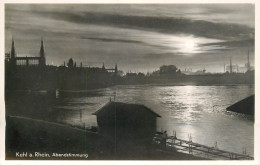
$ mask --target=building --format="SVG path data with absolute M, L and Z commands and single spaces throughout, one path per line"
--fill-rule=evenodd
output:
M 254 70 L 254 67 L 250 65 L 248 68 L 247 64 L 243 65 L 245 66 L 236 65 L 232 65 L 232 72 L 235 73 L 245 73 L 249 70 L 252 70 L 250 71 Z M 230 67 L 231 69 L 230 65 L 227 65 L 225 68 L 225 72 L 229 72 L 230 74 Z
M 99 133 L 116 140 L 119 143 L 127 142 L 131 141 L 133 143 L 140 143 L 151 142 L 153 137 L 156 132 L 156 123 L 157 117 L 162 117 L 150 109 L 143 105 L 135 104 L 130 104 L 118 102 L 109 102 L 103 107 L 94 113 L 92 114 L 97 116 L 97 121 L 99 128 Z
M 11 51 L 9 56 L 7 56 L 8 53 L 6 53 L 6 62 L 7 61 L 13 66 L 38 66 L 42 67 L 46 66 L 46 62 L 44 49 L 43 40 L 41 39 L 40 55 L 39 57 L 17 57 L 16 54 L 14 42 L 13 38 L 12 40 L 12 44 Z
M 102 71 L 105 72 L 114 73 L 116 76 L 118 72 L 117 64 L 116 63 L 114 68 L 110 68 L 110 69 L 105 68 L 105 64 L 103 62 L 102 67 Z
M 244 114 L 253 115 L 254 115 L 255 107 L 255 95 L 252 95 L 248 97 L 235 103 L 232 105 L 226 108 L 227 111 L 231 111 Z
M 186 68 L 181 71 L 181 72 L 186 75 L 192 75 L 193 74 L 192 69 L 193 68 Z

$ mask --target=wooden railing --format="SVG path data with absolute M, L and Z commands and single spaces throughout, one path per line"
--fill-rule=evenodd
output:
M 254 160 L 254 158 L 250 156 L 245 153 L 244 154 L 240 154 L 223 150 L 219 149 L 215 147 L 211 147 L 197 143 L 191 141 L 193 140 L 189 139 L 191 140 L 184 140 L 180 139 L 175 136 L 168 136 L 165 138 L 164 139 L 162 133 L 156 133 L 153 140 L 155 144 L 161 145 L 165 145 L 166 146 L 161 146 L 161 148 L 169 151 L 174 150 L 180 151 L 195 155 L 198 155 L 212 159 L 218 159 L 237 160 Z M 166 141 L 166 143 L 163 143 L 163 141 Z

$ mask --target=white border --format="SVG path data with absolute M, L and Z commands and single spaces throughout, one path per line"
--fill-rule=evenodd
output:
M 249 165 L 260 165 L 260 150 L 259 152 L 260 144 L 260 135 L 259 130 L 260 126 L 259 117 L 260 113 L 258 110 L 260 106 L 259 97 L 260 87 L 259 89 L 260 81 L 260 74 L 259 70 L 260 62 L 259 54 L 260 50 L 259 43 L 260 36 L 259 32 L 260 28 L 260 21 L 259 17 L 260 13 L 260 8 L 258 0 L 160 0 L 162 1 L 154 0 L 95 0 L 91 1 L 79 0 L 55 0 L 55 2 L 50 0 L 37 0 L 37 2 L 34 0 L 2 0 L 0 3 L 0 67 L 0 165 L 5 164 L 11 164 L 9 165 L 18 164 L 24 164 L 28 165 L 33 164 L 69 164 L 105 164 L 103 163 L 110 164 L 145 164 L 143 165 L 150 164 L 182 164 L 198 164 L 202 165 L 211 164 L 220 165 L 218 164 L 240 165 L 244 164 Z M 73 4 L 80 3 L 87 3 L 114 4 L 118 3 L 123 4 L 152 4 L 175 3 L 233 3 L 251 3 L 255 4 L 255 77 L 256 81 L 255 86 L 255 125 L 255 130 L 254 132 L 255 136 L 254 140 L 255 150 L 254 154 L 255 161 L 93 161 L 89 160 L 85 161 L 29 161 L 5 161 L 5 122 L 4 99 L 4 44 L 4 24 L 4 3 L 56 3 L 66 4 L 73 3 Z

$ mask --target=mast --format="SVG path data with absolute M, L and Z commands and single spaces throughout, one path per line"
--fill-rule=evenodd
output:
M 247 59 L 248 63 L 247 64 L 247 71 L 250 71 L 250 67 L 249 54 L 249 50 L 248 48 Z
M 118 70 L 117 65 L 116 63 L 115 65 L 115 74 L 117 75 Z
M 232 58 L 230 56 L 230 73 L 232 73 Z

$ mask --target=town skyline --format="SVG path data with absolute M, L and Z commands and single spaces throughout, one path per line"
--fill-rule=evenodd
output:
M 254 66 L 254 5 L 250 4 L 235 4 L 237 5 L 225 4 L 203 5 L 199 4 L 179 5 L 176 4 L 166 5 L 55 5 L 22 5 L 6 4 L 5 48 L 5 52 L 11 51 L 11 41 L 14 37 L 17 56 L 38 56 L 39 52 L 41 36 L 43 37 L 46 54 L 46 64 L 59 66 L 66 62 L 71 58 L 79 64 L 81 61 L 85 66 L 100 67 L 104 61 L 107 67 L 114 66 L 116 62 L 120 70 L 136 72 L 151 72 L 157 69 L 162 65 L 176 65 L 179 69 L 189 68 L 193 68 L 194 71 L 205 68 L 210 72 L 223 72 L 223 65 L 228 64 L 231 56 L 233 64 L 244 65 L 247 61 L 247 53 L 250 52 L 250 64 Z

